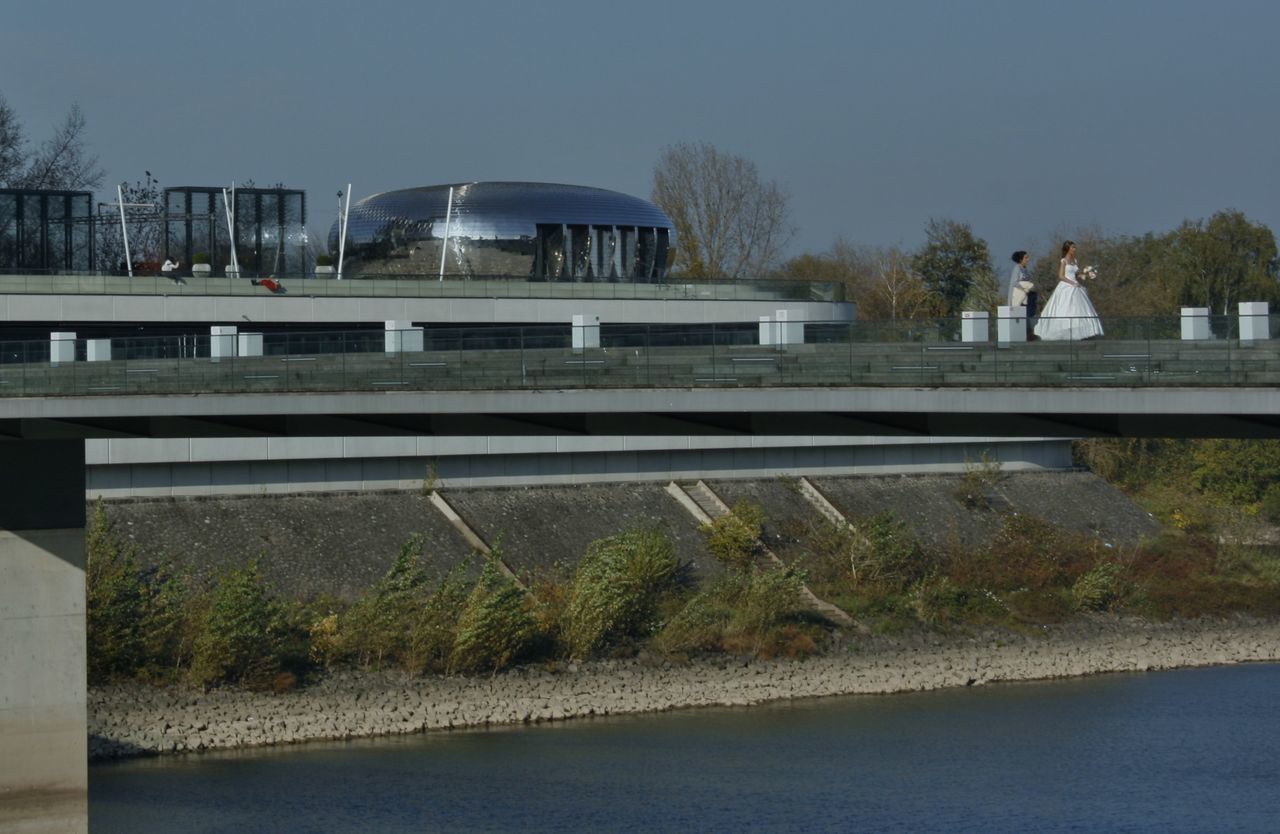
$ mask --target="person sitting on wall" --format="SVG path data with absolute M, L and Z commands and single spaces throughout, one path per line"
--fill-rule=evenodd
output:
M 272 275 L 264 279 L 251 279 L 251 284 L 264 287 L 274 294 L 282 294 L 286 292 L 285 288 L 276 281 Z
M 161 268 L 161 274 L 177 283 L 182 284 L 186 282 L 176 273 L 180 266 L 180 262 L 170 258 L 166 258 Z

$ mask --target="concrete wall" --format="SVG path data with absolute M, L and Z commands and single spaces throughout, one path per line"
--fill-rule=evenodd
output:
M 416 489 L 431 472 L 443 487 L 501 486 L 711 478 L 773 477 L 779 475 L 848 475 L 964 472 L 965 466 L 988 455 L 1007 471 L 1057 470 L 1071 466 L 1070 441 L 990 438 L 714 437 L 421 437 L 353 437 L 135 440 L 87 440 L 87 493 L 90 498 L 168 497 Z
M 87 830 L 87 777 L 83 441 L 0 441 L 0 830 Z
M 694 298 L 636 299 L 556 298 L 480 298 L 312 297 L 305 294 L 308 282 L 287 282 L 293 291 L 283 296 L 263 294 L 251 296 L 153 295 L 30 295 L 0 292 L 0 322 L 90 322 L 100 324 L 116 322 L 185 322 L 324 323 L 374 322 L 405 320 L 421 324 L 542 323 L 570 325 L 574 313 L 598 317 L 602 324 L 636 323 L 691 324 L 718 322 L 756 323 L 762 315 L 773 316 L 779 308 L 786 308 L 793 319 L 808 321 L 852 321 L 857 311 L 853 303 L 780 300 L 701 300 Z

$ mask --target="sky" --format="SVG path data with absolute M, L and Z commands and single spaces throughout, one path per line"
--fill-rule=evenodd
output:
M 154 2 L 15 2 L 0 12 L 0 90 L 35 143 L 49 135 L 74 102 L 86 113 L 88 143 L 107 173 L 100 196 L 150 170 L 164 186 L 279 182 L 308 192 L 308 227 L 324 236 L 337 213 L 336 193 L 351 183 L 354 199 L 397 188 L 478 180 L 564 181 L 649 197 L 654 165 L 665 145 L 704 141 L 754 161 L 761 175 L 785 188 L 796 233 L 787 255 L 827 251 L 839 237 L 855 244 L 920 246 L 930 218 L 960 220 L 988 241 L 997 264 L 1016 248 L 1048 253 L 1059 238 L 1090 229 L 1107 235 L 1161 232 L 1229 208 L 1280 232 L 1280 4 L 1270 0 L 1077 0 L 899 0 L 680 2 L 433 2 L 429 0 Z

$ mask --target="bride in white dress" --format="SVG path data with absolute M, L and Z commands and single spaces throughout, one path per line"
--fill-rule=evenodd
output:
M 1072 241 L 1067 241 L 1063 245 L 1058 275 L 1058 283 L 1050 299 L 1041 311 L 1034 333 L 1042 340 L 1077 340 L 1103 335 L 1103 329 L 1095 309 L 1080 279 L 1080 270 L 1076 257 L 1076 244 Z

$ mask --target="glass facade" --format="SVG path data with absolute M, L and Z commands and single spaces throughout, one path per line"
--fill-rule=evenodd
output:
M 175 187 L 165 189 L 164 199 L 166 219 L 165 254 L 187 264 L 192 263 L 196 254 L 207 254 L 214 274 L 221 274 L 232 264 L 231 249 L 235 246 L 237 262 L 242 273 L 248 275 L 301 275 L 308 272 L 305 191 L 277 188 L 237 188 L 234 194 L 234 238 L 230 233 L 223 191 L 221 187 Z
M 675 241 L 673 224 L 657 207 L 647 201 L 604 189 L 544 183 L 481 182 L 391 191 L 366 198 L 351 206 L 343 265 L 344 276 L 381 275 L 436 277 L 441 270 L 450 277 L 508 276 L 540 281 L 601 281 L 656 282 L 664 280 Z M 338 225 L 336 221 L 329 235 L 330 255 L 338 256 Z
M 0 271 L 61 273 L 94 270 L 94 231 L 93 198 L 90 192 L 16 189 L 0 189 Z

